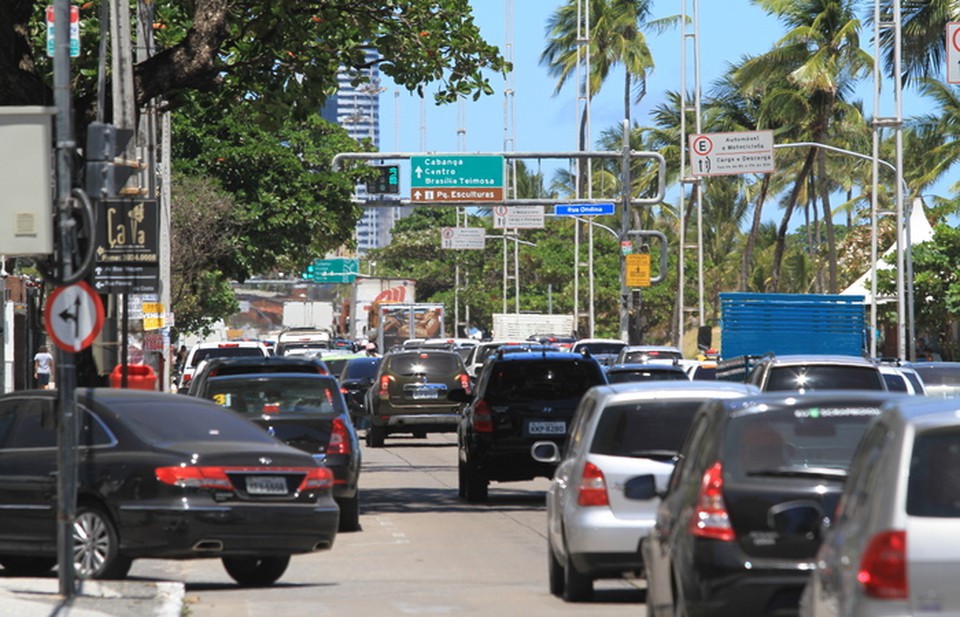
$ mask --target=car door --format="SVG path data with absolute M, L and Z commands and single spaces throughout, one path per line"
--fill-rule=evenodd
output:
M 565 553 L 566 549 L 563 543 L 563 517 L 568 508 L 576 508 L 578 495 L 578 470 L 582 470 L 589 443 L 589 435 L 597 407 L 596 397 L 587 396 L 581 403 L 572 423 L 571 432 L 547 495 L 548 505 L 548 532 L 554 547 L 561 547 Z
M 54 400 L 23 397 L 11 397 L 0 402 L 0 549 L 43 546 L 46 552 L 56 548 L 57 463 L 57 432 L 54 409 Z
M 702 465 L 702 450 L 712 425 L 711 415 L 701 411 L 693 421 L 689 434 L 682 448 L 665 494 L 658 508 L 654 529 L 644 542 L 643 546 L 648 585 L 647 607 L 657 606 L 659 611 L 668 610 L 673 604 L 673 596 L 671 583 L 673 564 L 671 541 L 679 514 L 677 510 L 683 502 L 691 484 L 696 491 L 699 476 L 697 472 L 698 465 Z

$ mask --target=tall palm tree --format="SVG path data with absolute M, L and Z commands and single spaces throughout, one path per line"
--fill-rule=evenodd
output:
M 859 31 L 860 23 L 854 15 L 854 0 L 753 0 L 770 14 L 778 16 L 789 29 L 772 50 L 745 63 L 735 72 L 734 78 L 745 87 L 747 94 L 763 93 L 763 113 L 795 128 L 794 135 L 798 140 L 825 143 L 831 133 L 831 124 L 839 108 L 846 105 L 845 100 L 852 92 L 858 79 L 869 74 L 873 60 L 860 48 Z M 778 290 L 788 227 L 794 210 L 810 174 L 825 172 L 825 164 L 817 165 L 818 156 L 823 156 L 816 147 L 810 147 L 785 204 L 785 212 L 780 224 L 771 277 L 771 290 Z M 830 290 L 835 292 L 837 287 L 831 214 L 827 195 L 820 196 L 828 211 L 824 213 L 831 256 Z M 827 191 L 827 183 L 819 183 L 819 190 Z M 785 83 L 782 75 L 788 70 Z
M 912 0 L 908 2 L 902 2 L 901 15 L 901 78 L 908 84 L 930 76 L 942 69 L 945 58 L 945 50 L 944 31 L 947 23 L 960 20 L 960 4 L 955 0 Z M 888 75 L 892 73 L 894 66 L 894 31 L 888 28 L 881 31 L 880 39 L 883 50 L 884 64 Z M 893 8 L 893 0 L 883 0 L 881 4 L 881 20 L 891 21 Z M 875 5 L 871 0 L 870 4 L 871 12 Z

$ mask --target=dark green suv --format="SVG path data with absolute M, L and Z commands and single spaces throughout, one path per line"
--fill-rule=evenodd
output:
M 583 394 L 593 386 L 605 384 L 606 379 L 600 363 L 588 354 L 544 350 L 530 352 L 504 353 L 500 351 L 488 358 L 480 372 L 473 397 L 463 391 L 451 394 L 453 400 L 463 399 L 468 404 L 460 418 L 458 431 L 459 469 L 459 495 L 471 503 L 487 501 L 489 481 L 522 481 L 540 477 L 551 478 L 556 465 L 534 461 L 529 450 L 535 441 L 552 440 L 563 450 L 571 420 Z
M 369 421 L 365 442 L 371 447 L 382 447 L 386 436 L 396 433 L 411 433 L 416 437 L 423 437 L 429 432 L 456 432 L 461 404 L 447 398 L 452 390 L 470 390 L 470 380 L 461 356 L 455 351 L 429 349 L 390 351 L 382 359 L 373 383 L 366 393 L 366 409 Z

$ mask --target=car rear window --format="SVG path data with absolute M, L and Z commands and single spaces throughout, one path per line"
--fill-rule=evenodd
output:
M 628 370 L 608 371 L 607 378 L 609 383 L 616 383 L 661 380 L 687 380 L 686 374 L 682 371 L 670 371 L 643 369 L 638 369 L 634 370 Z
M 397 375 L 410 376 L 418 374 L 437 375 L 448 375 L 459 370 L 461 363 L 458 355 L 452 354 L 408 354 L 395 357 L 390 359 L 387 370 Z
M 899 375 L 887 373 L 883 373 L 883 378 L 887 387 L 888 391 L 907 392 L 908 389 L 905 378 Z
M 724 446 L 724 470 L 739 478 L 751 477 L 845 476 L 858 442 L 870 420 L 880 413 L 879 407 L 860 404 L 840 404 L 835 406 L 781 409 L 732 417 L 726 430 Z
M 592 354 L 614 355 L 619 354 L 620 350 L 624 347 L 624 344 L 610 343 L 581 343 L 577 345 L 577 350 L 587 349 Z
M 184 400 L 175 403 L 167 399 L 160 402 L 152 401 L 144 403 L 134 402 L 125 402 L 117 414 L 127 426 L 145 442 L 153 444 L 160 443 L 192 441 L 249 441 L 275 445 L 276 441 L 257 425 L 234 414 L 219 410 L 193 397 L 182 396 Z
M 914 516 L 952 518 L 960 517 L 960 430 L 952 429 L 919 434 L 915 440 L 910 465 L 907 500 L 907 514 Z
M 211 379 L 207 389 L 207 397 L 219 405 L 230 408 L 240 413 L 258 416 L 290 413 L 305 414 L 337 414 L 343 412 L 345 406 L 337 384 L 334 379 L 306 379 L 269 377 L 260 379 Z
M 884 383 L 878 369 L 871 367 L 832 365 L 808 365 L 804 366 L 784 366 L 771 368 L 764 391 L 781 391 L 837 389 L 884 390 Z
M 649 350 L 645 351 L 635 351 L 624 353 L 624 363 L 643 362 L 650 360 L 667 360 L 682 359 L 682 354 L 670 351 Z
M 218 347 L 216 348 L 197 349 L 195 353 L 191 364 L 195 367 L 203 360 L 222 357 L 265 357 L 266 355 L 263 349 L 259 347 Z
M 359 361 L 352 361 L 347 364 L 344 370 L 343 379 L 354 378 L 361 378 L 374 377 L 379 367 L 380 361 L 376 357 Z
M 536 360 L 534 361 L 504 362 L 493 368 L 484 397 L 491 404 L 530 400 L 554 401 L 580 397 L 592 386 L 606 383 L 600 367 L 594 361 L 566 360 Z
M 603 410 L 591 447 L 591 452 L 597 454 L 630 457 L 651 457 L 654 453 L 659 452 L 658 458 L 668 458 L 679 450 L 696 411 L 704 400 L 660 400 L 620 405 L 613 405 Z

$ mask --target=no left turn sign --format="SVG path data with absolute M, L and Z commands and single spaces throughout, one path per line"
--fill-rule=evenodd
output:
M 84 281 L 73 285 L 57 288 L 47 300 L 44 313 L 44 320 L 47 332 L 55 344 L 64 351 L 71 353 L 79 352 L 89 346 L 102 329 L 104 318 L 104 309 L 98 294 Z

